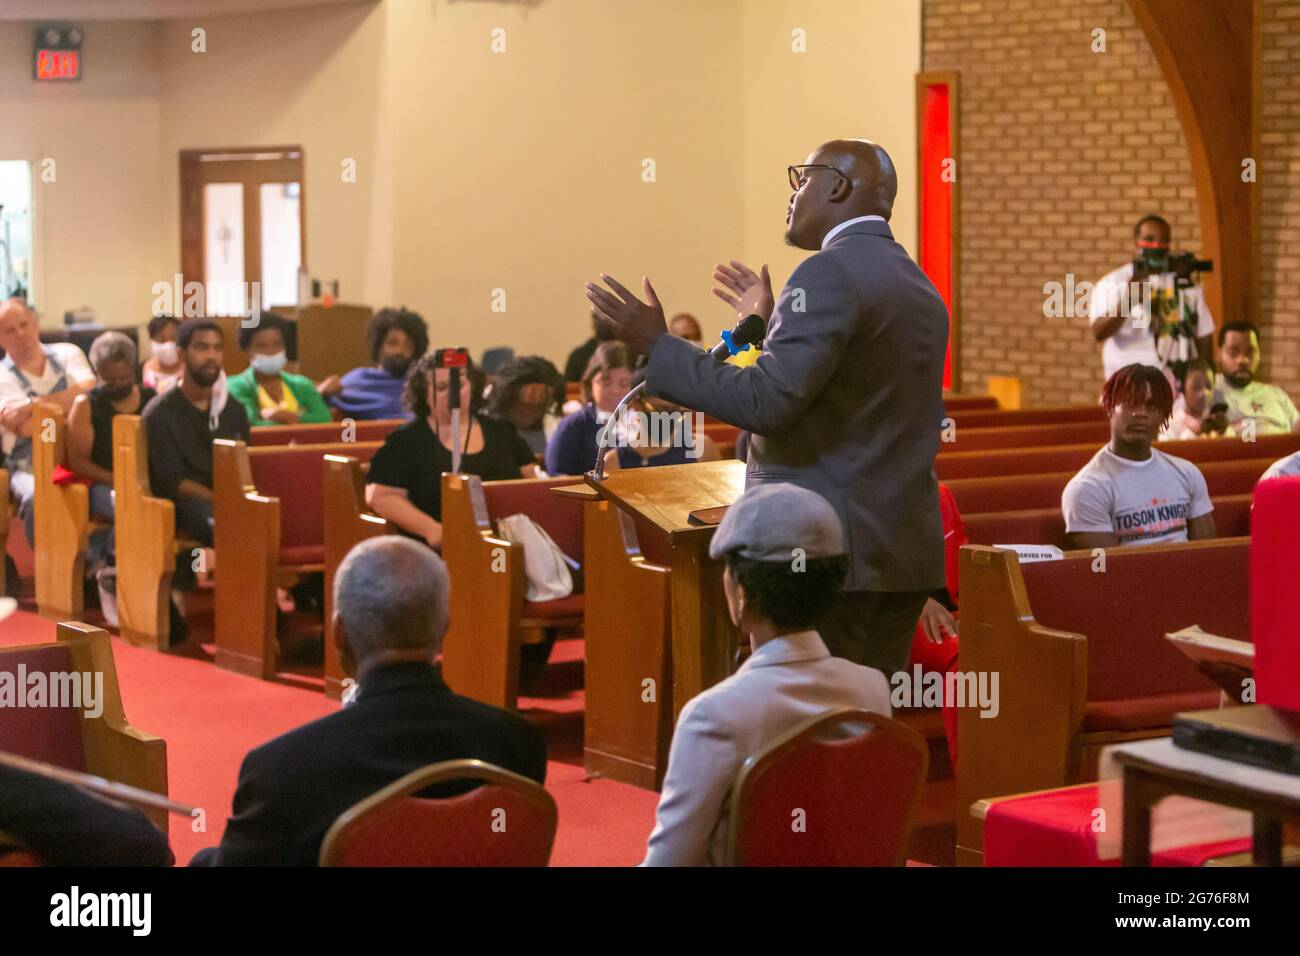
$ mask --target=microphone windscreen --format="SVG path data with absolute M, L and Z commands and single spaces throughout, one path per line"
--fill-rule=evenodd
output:
M 762 317 L 756 314 L 750 314 L 740 321 L 733 332 L 732 339 L 737 346 L 747 345 L 756 345 L 762 342 L 765 335 L 766 324 Z

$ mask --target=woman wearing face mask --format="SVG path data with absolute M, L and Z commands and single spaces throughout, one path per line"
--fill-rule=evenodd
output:
M 285 345 L 286 322 L 275 313 L 262 313 L 256 326 L 240 329 L 239 345 L 249 356 L 250 368 L 228 380 L 229 395 L 244 405 L 251 426 L 328 422 L 332 420 L 331 412 L 309 378 L 284 371 L 287 360 Z
M 147 327 L 151 343 L 151 357 L 143 363 L 141 379 L 143 384 L 160 394 L 167 392 L 179 380 L 183 367 L 175 340 L 178 320 L 171 316 L 164 315 L 152 317 Z
M 113 471 L 112 419 L 119 414 L 138 415 L 156 393 L 151 387 L 136 385 L 136 347 L 124 333 L 110 331 L 97 336 L 89 351 L 89 360 L 99 382 L 91 391 L 75 398 L 68 415 L 68 448 L 67 471 L 90 483 L 90 513 L 110 524 L 115 516 L 112 494 Z M 91 534 L 86 572 L 92 573 L 98 564 L 108 562 L 111 554 L 111 531 L 100 530 Z

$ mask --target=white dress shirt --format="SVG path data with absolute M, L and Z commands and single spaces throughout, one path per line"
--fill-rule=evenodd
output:
M 808 719 L 839 707 L 854 707 L 890 716 L 890 684 L 881 671 L 831 656 L 816 630 L 776 637 L 760 646 L 733 675 L 694 698 L 683 708 L 674 733 L 656 820 L 642 865 L 661 866 L 721 865 L 725 858 L 729 798 L 732 785 L 745 760 Z
M 883 222 L 888 221 L 879 215 L 865 215 L 847 220 L 832 228 L 826 235 L 820 245 L 823 250 L 829 245 L 832 240 L 845 230 L 852 226 L 862 222 L 877 220 Z

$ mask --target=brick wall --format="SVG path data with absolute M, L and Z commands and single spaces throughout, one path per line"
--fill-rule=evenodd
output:
M 1091 336 L 1086 318 L 1043 318 L 1044 282 L 1065 282 L 1067 272 L 1090 282 L 1132 257 L 1132 225 L 1147 212 L 1160 212 L 1173 224 L 1175 246 L 1197 250 L 1200 234 L 1195 193 L 1184 137 L 1156 60 L 1125 0 L 925 0 L 923 15 L 923 69 L 961 71 L 960 116 L 962 388 L 981 391 L 989 374 L 1019 374 L 1025 381 L 1025 403 L 1038 405 L 1095 401 L 1102 382 L 1100 346 Z M 1290 117 L 1300 117 L 1295 75 L 1274 84 L 1288 84 Z M 1299 139 L 1293 118 L 1288 142 L 1273 147 L 1295 159 Z M 1300 282 L 1293 258 L 1291 271 L 1274 282 L 1279 294 Z M 1092 30 L 1106 29 L 1106 53 L 1091 52 Z M 1300 7 L 1299 1 L 1268 0 L 1274 6 Z M 1293 236 L 1298 215 L 1293 206 L 1289 223 Z M 1274 32 L 1273 45 L 1290 40 Z
M 1257 179 L 1261 194 L 1261 255 L 1260 322 L 1264 339 L 1265 375 L 1285 388 L 1300 402 L 1300 0 L 1264 0 L 1261 45 L 1261 145 Z

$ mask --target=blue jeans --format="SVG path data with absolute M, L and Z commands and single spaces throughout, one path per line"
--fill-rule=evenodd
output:
M 34 508 L 35 482 L 34 475 L 28 470 L 12 470 L 10 474 L 10 496 L 17 506 L 18 512 L 23 522 L 28 545 L 34 548 Z
M 91 516 L 108 522 L 110 527 L 94 531 L 89 537 L 87 553 L 88 563 L 105 563 L 110 565 L 115 563 L 115 543 L 114 530 L 111 526 L 115 516 L 115 508 L 112 493 L 112 485 L 105 483 L 94 483 L 89 488 L 89 510 Z

